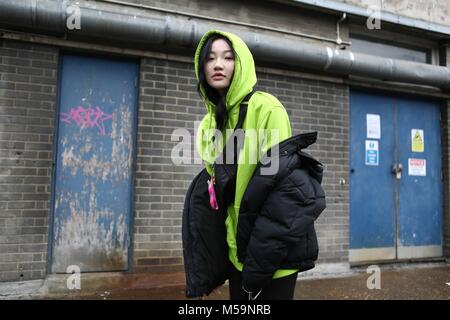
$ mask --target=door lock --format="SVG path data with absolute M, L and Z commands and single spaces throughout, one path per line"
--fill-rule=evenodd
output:
M 395 174 L 396 179 L 401 179 L 401 176 L 403 168 L 401 163 L 397 164 L 394 164 L 392 168 L 392 173 Z

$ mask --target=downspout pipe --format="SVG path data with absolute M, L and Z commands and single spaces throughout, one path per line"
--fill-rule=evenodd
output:
M 104 41 L 116 43 L 120 46 L 130 46 L 162 51 L 195 48 L 202 35 L 211 28 L 225 29 L 238 35 L 247 43 L 257 61 L 272 62 L 288 67 L 299 68 L 340 75 L 357 75 L 382 80 L 417 84 L 437 87 L 446 90 L 450 89 L 450 68 L 356 53 L 327 46 L 315 45 L 299 41 L 296 37 L 263 32 L 256 33 L 239 27 L 231 26 L 218 27 L 204 21 L 182 16 L 149 12 L 152 10 L 146 10 L 102 2 L 88 1 L 28 0 L 1 0 L 0 5 L 0 27 L 4 29 L 22 30 L 90 41 Z M 80 28 L 71 30 L 67 26 L 68 17 L 75 11 L 67 9 L 74 6 L 79 9 Z

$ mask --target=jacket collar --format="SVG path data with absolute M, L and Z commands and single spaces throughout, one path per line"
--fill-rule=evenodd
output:
M 312 156 L 302 151 L 302 150 L 315 143 L 317 139 L 317 132 L 310 132 L 296 135 L 289 138 L 283 141 L 278 144 L 279 150 L 278 156 L 287 156 L 295 152 L 303 159 L 302 163 L 308 167 L 309 172 L 315 179 L 321 183 L 323 174 L 323 165 Z M 267 164 L 271 160 L 266 158 L 268 155 L 269 157 L 274 147 L 271 147 L 266 154 L 263 158 L 262 162 Z
M 310 133 L 305 133 L 296 135 L 289 138 L 279 143 L 279 147 L 280 153 L 286 151 L 288 151 L 288 153 L 298 150 L 302 150 L 315 143 L 317 139 L 317 132 L 308 132 Z
M 289 154 L 298 150 L 302 150 L 315 143 L 317 139 L 317 132 L 310 132 L 308 133 L 304 133 L 293 136 L 283 141 L 267 150 L 266 154 L 263 158 L 271 155 L 273 149 L 278 145 L 279 155 Z

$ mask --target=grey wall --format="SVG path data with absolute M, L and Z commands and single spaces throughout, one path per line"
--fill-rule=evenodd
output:
M 336 2 L 341 2 L 358 6 L 366 9 L 370 6 L 375 6 L 380 7 L 384 11 L 429 22 L 450 26 L 450 2 L 443 0 L 398 0 L 392 1 L 372 0 L 336 0 Z
M 269 1 L 253 0 L 242 1 L 236 0 L 221 1 L 201 0 L 194 1 L 190 0 L 125 0 L 124 2 L 132 3 L 201 15 L 213 18 L 232 20 L 237 22 L 255 24 L 278 29 L 307 34 L 336 38 L 336 24 L 340 17 L 340 15 L 333 16 L 329 14 L 309 11 L 284 4 Z M 348 39 L 345 24 L 341 30 L 343 40 Z
M 53 136 L 56 100 L 57 68 L 58 48 L 35 44 L 5 40 L 0 40 L 0 200 L 0 280 L 24 280 L 44 277 L 46 270 L 50 199 L 50 186 L 52 163 Z

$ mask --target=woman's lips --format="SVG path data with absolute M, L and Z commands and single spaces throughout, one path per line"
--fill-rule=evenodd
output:
M 221 80 L 226 77 L 223 75 L 216 75 L 211 78 L 214 80 Z

